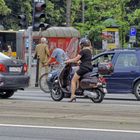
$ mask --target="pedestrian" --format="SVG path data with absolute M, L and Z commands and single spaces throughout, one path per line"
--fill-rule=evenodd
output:
M 41 43 L 36 46 L 35 50 L 35 54 L 34 58 L 39 59 L 39 78 L 40 78 L 42 70 L 42 68 L 43 68 L 45 63 L 47 62 L 50 55 L 50 53 L 48 47 L 48 40 L 46 38 L 42 37 L 41 39 Z M 48 73 L 48 66 L 45 66 L 45 72 Z
M 46 66 L 53 60 L 54 57 L 55 59 L 58 63 L 59 64 L 61 64 L 58 66 L 63 66 L 65 62 L 68 58 L 64 50 L 60 48 L 55 47 L 57 46 L 52 45 L 51 47 L 50 45 L 50 51 L 52 51 L 52 53 L 50 57 L 47 62 L 48 63 L 43 64 Z
M 135 42 L 132 44 L 134 45 L 132 46 L 137 48 L 138 47 L 138 43 L 136 42 Z
M 79 87 L 79 81 L 80 77 L 81 77 L 85 74 L 91 71 L 92 71 L 93 66 L 92 65 L 91 60 L 92 62 L 92 57 L 91 44 L 90 40 L 89 40 L 86 38 L 82 38 L 80 41 L 79 46 L 80 44 L 81 49 L 78 55 L 74 58 L 67 60 L 66 63 L 78 62 L 80 59 L 80 64 L 79 68 L 75 73 L 72 79 L 71 84 L 71 99 L 68 101 L 71 102 L 76 101 L 76 97 L 75 92 L 77 87 Z
M 7 55 L 10 57 L 12 57 L 12 49 L 10 45 L 7 46 L 8 51 L 7 49 Z

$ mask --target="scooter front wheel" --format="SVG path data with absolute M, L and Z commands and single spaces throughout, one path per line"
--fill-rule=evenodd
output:
M 103 100 L 105 95 L 100 89 L 97 89 L 93 91 L 96 93 L 96 96 L 90 97 L 91 100 L 95 103 L 101 103 Z
M 55 83 L 54 81 L 51 91 L 51 98 L 55 101 L 60 101 L 64 98 L 64 94 L 60 89 L 58 83 Z

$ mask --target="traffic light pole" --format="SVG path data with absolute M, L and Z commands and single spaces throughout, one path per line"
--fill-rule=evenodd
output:
M 35 83 L 35 87 L 38 87 L 39 75 L 39 57 L 37 57 L 37 61 L 36 70 L 36 76 Z
M 30 77 L 31 73 L 31 69 L 32 57 L 32 26 L 29 26 L 27 30 L 28 37 L 29 41 L 28 56 L 29 56 L 28 63 L 28 73 Z
M 35 10 L 35 0 L 32 0 L 33 11 L 32 16 L 32 28 L 34 26 L 34 22 Z

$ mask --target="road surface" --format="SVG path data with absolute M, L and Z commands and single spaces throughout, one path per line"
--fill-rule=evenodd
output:
M 44 93 L 37 88 L 31 88 L 24 91 L 18 91 L 14 96 L 9 99 L 0 99 L 0 139 L 8 140 L 11 139 L 19 139 L 23 140 L 38 139 L 38 140 L 42 139 L 53 140 L 57 139 L 66 140 L 75 139 L 80 140 L 78 139 L 98 140 L 102 139 L 107 140 L 113 140 L 117 139 L 123 140 L 127 139 L 139 140 L 140 134 L 140 101 L 137 101 L 134 96 L 130 94 L 126 95 L 107 95 L 104 101 L 100 104 L 95 104 L 91 101 L 87 99 L 78 99 L 76 103 L 67 103 L 68 99 L 65 99 L 60 102 L 53 102 L 49 95 Z

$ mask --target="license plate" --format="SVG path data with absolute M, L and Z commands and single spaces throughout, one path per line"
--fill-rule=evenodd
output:
M 22 68 L 23 67 L 9 67 L 9 71 L 12 72 L 21 72 Z
M 106 93 L 107 93 L 107 89 L 105 88 L 103 88 L 103 92 Z

